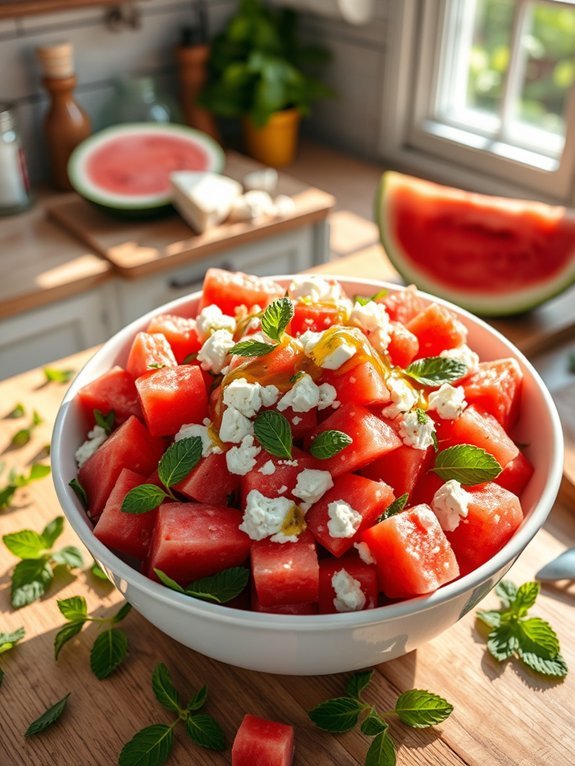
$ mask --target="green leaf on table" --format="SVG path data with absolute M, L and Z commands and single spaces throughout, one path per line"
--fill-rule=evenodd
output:
M 285 297 L 276 300 L 267 306 L 261 317 L 261 327 L 263 332 L 272 340 L 279 341 L 287 326 L 294 315 L 294 305 L 290 298 Z
M 532 670 L 542 675 L 559 678 L 565 677 L 568 672 L 568 667 L 563 657 L 559 654 L 551 659 L 545 659 L 535 654 L 524 652 L 519 647 L 518 652 L 523 663 Z
M 467 366 L 459 361 L 452 359 L 440 357 L 428 357 L 414 361 L 405 369 L 404 373 L 411 378 L 422 385 L 434 387 L 439 386 L 445 383 L 450 383 L 465 376 L 467 372 Z
M 116 614 L 110 619 L 113 624 L 117 624 L 125 619 L 132 610 L 132 606 L 129 602 L 125 602 Z
M 58 550 L 52 554 L 52 559 L 55 564 L 67 566 L 71 568 L 81 568 L 84 564 L 82 552 L 75 546 L 69 545 Z
M 54 639 L 54 648 L 55 660 L 57 660 L 64 645 L 82 631 L 85 620 L 78 621 L 66 623 L 57 633 Z
M 359 700 L 353 697 L 340 697 L 326 700 L 309 711 L 309 716 L 313 723 L 322 730 L 334 733 L 345 732 L 354 728 L 358 721 L 363 705 Z
M 361 723 L 360 728 L 361 732 L 369 736 L 375 736 L 382 732 L 387 731 L 389 725 L 377 712 L 373 707 Z
M 85 511 L 88 509 L 88 499 L 86 491 L 77 478 L 73 478 L 69 483 L 69 485 L 72 489 L 76 495 Z
M 98 579 L 105 581 L 110 584 L 111 584 L 109 579 L 107 575 L 100 565 L 94 559 L 94 561 L 90 569 L 91 574 Z
M 182 708 L 182 702 L 178 693 L 174 686 L 167 666 L 163 663 L 160 663 L 155 666 L 152 676 L 152 688 L 157 700 L 167 709 L 178 713 Z
M 399 695 L 395 705 L 395 711 L 402 722 L 411 727 L 418 728 L 426 728 L 442 722 L 453 712 L 453 706 L 443 698 L 436 694 L 425 690 L 413 689 Z
M 25 559 L 19 562 L 13 570 L 11 582 L 11 603 L 14 608 L 21 608 L 37 600 L 42 597 L 53 578 L 53 572 L 49 562 L 49 555 L 36 559 Z
M 143 729 L 136 733 L 132 739 L 123 747 L 119 757 L 118 766 L 162 766 L 168 759 L 173 746 L 173 728 L 165 724 L 154 724 Z
M 9 507 L 18 487 L 12 485 L 8 485 L 0 490 L 0 510 L 3 510 Z
M 514 583 L 508 580 L 502 580 L 496 585 L 495 592 L 500 599 L 505 607 L 509 607 L 510 605 L 515 599 L 517 595 L 517 588 Z
M 30 428 L 23 428 L 14 433 L 10 442 L 10 446 L 17 448 L 24 446 L 31 440 L 32 433 Z
M 57 600 L 57 605 L 60 611 L 66 620 L 73 622 L 84 620 L 88 617 L 88 612 L 86 599 L 82 596 L 73 596 L 66 599 Z
M 459 444 L 441 451 L 437 454 L 433 471 L 445 481 L 453 479 L 464 485 L 471 486 L 495 479 L 501 472 L 502 468 L 495 458 L 484 450 L 473 445 L 467 444 Z
M 17 403 L 11 411 L 7 414 L 6 418 L 13 419 L 17 419 L 23 417 L 25 414 L 25 406 L 21 403 Z
M 181 593 L 185 593 L 185 589 L 178 583 L 161 570 L 154 568 L 154 572 L 160 581 L 167 587 Z
M 206 685 L 203 685 L 200 689 L 188 703 L 186 707 L 187 711 L 196 711 L 202 708 L 206 702 L 208 689 Z
M 42 535 L 32 530 L 25 529 L 17 532 L 4 535 L 2 539 L 5 545 L 12 554 L 22 559 L 37 559 L 42 557 L 49 546 Z
M 220 725 L 210 714 L 201 714 L 189 715 L 185 720 L 187 732 L 191 739 L 198 745 L 204 748 L 217 751 L 223 751 L 226 747 L 226 739 L 223 731 Z
M 95 424 L 99 426 L 104 429 L 105 433 L 109 436 L 112 432 L 114 428 L 116 419 L 116 413 L 112 410 L 105 414 L 98 409 L 94 409 L 93 413 Z
M 243 591 L 247 585 L 249 580 L 249 570 L 245 567 L 231 567 L 213 575 L 198 579 L 187 585 L 185 589 L 185 593 L 190 596 L 204 600 L 222 604 L 227 602 L 233 599 Z
M 517 633 L 516 634 L 519 645 L 518 649 L 523 653 L 534 654 L 543 659 L 552 659 L 558 655 L 560 650 L 560 644 L 556 633 L 548 622 L 538 617 L 532 617 L 517 621 Z
M 23 486 L 30 483 L 43 478 L 49 475 L 51 471 L 51 466 L 40 463 L 34 463 L 31 467 L 30 471 L 27 477 L 21 477 L 25 482 L 19 486 Z
M 408 493 L 404 493 L 393 501 L 378 517 L 375 523 L 378 523 L 393 516 L 398 514 L 403 511 L 407 503 L 409 497 Z
M 517 615 L 521 617 L 525 615 L 529 609 L 533 606 L 540 592 L 540 585 L 536 582 L 526 582 L 517 589 L 515 597 L 513 601 L 509 606 L 512 611 Z
M 61 369 L 49 366 L 43 368 L 43 371 L 46 382 L 51 382 L 63 384 L 68 383 L 72 379 L 75 374 L 75 370 L 71 369 Z
M 71 693 L 67 693 L 64 697 L 49 708 L 38 718 L 30 724 L 25 733 L 25 737 L 33 736 L 43 731 L 58 721 L 65 709 Z
M 64 528 L 65 521 L 63 516 L 58 516 L 46 525 L 42 533 L 42 538 L 44 539 L 46 548 L 52 548 L 55 542 L 62 533 Z
M 320 432 L 311 444 L 310 451 L 313 457 L 320 459 L 328 459 L 336 455 L 346 447 L 353 443 L 353 439 L 347 434 L 338 430 L 328 430 Z
M 487 642 L 487 648 L 490 654 L 498 661 L 503 661 L 508 659 L 513 656 L 519 645 L 516 633 L 516 628 L 514 624 L 505 621 L 491 631 L 489 634 Z
M 0 655 L 10 650 L 20 641 L 25 637 L 25 627 L 21 627 L 11 632 L 0 632 Z
M 277 346 L 256 340 L 247 339 L 238 342 L 230 349 L 229 354 L 244 357 L 260 357 L 266 355 L 275 349 Z
M 483 623 L 487 626 L 491 628 L 498 627 L 501 623 L 501 613 L 496 610 L 478 610 L 476 613 L 476 617 Z
M 136 514 L 146 513 L 151 511 L 158 507 L 164 500 L 168 496 L 162 488 L 154 484 L 142 484 L 130 490 L 125 496 L 122 503 L 121 511 L 125 513 Z
M 394 744 L 391 738 L 388 734 L 386 730 L 378 734 L 372 742 L 366 755 L 365 766 L 395 766 L 397 761 L 396 758 L 396 752 Z
M 357 672 L 346 682 L 345 690 L 348 695 L 357 699 L 360 699 L 362 691 L 368 686 L 372 679 L 374 671 L 371 669 L 363 671 Z
M 254 432 L 256 437 L 263 448 L 268 452 L 276 457 L 290 459 L 292 452 L 292 444 L 293 440 L 290 423 L 285 417 L 278 412 L 273 410 L 268 410 L 259 413 L 254 422 Z
M 165 487 L 169 488 L 183 480 L 196 465 L 202 457 L 202 439 L 198 436 L 193 437 L 187 437 L 174 442 L 164 453 L 158 465 L 158 477 Z
M 117 628 L 111 628 L 101 633 L 96 639 L 91 650 L 90 663 L 91 668 L 95 676 L 100 680 L 105 679 L 114 672 L 123 661 L 127 655 L 128 651 L 128 640 L 124 632 Z

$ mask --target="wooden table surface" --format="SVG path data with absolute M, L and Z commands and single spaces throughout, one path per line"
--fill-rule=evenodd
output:
M 74 576 L 59 577 L 42 600 L 15 612 L 9 604 L 9 582 L 16 559 L 0 544 L 0 633 L 24 626 L 27 636 L 18 646 L 0 658 L 5 677 L 0 692 L 0 766 L 107 766 L 116 763 L 121 748 L 137 730 L 154 723 L 171 722 L 171 716 L 153 697 L 150 681 L 152 670 L 159 661 L 167 664 L 181 693 L 189 697 L 206 682 L 209 690 L 206 711 L 217 717 L 231 743 L 245 712 L 293 724 L 297 733 L 295 764 L 319 766 L 363 764 L 369 739 L 356 732 L 335 736 L 317 730 L 308 719 L 307 710 L 327 697 L 341 695 L 348 674 L 317 677 L 290 677 L 244 671 L 209 659 L 173 641 L 132 611 L 122 625 L 129 639 L 130 653 L 122 667 L 105 681 L 98 681 L 89 668 L 89 651 L 98 629 L 92 623 L 64 648 L 57 663 L 53 655 L 53 638 L 64 621 L 56 605 L 57 599 L 83 594 L 91 613 L 110 615 L 122 601 L 121 595 L 89 572 L 90 557 L 86 552 L 84 568 Z M 487 653 L 471 612 L 445 634 L 406 656 L 378 666 L 366 698 L 384 709 L 391 707 L 399 693 L 411 688 L 425 688 L 444 696 L 454 705 L 454 713 L 443 725 L 427 730 L 415 730 L 392 724 L 399 766 L 569 766 L 575 762 L 574 701 L 572 677 L 561 683 L 539 679 L 514 664 L 499 665 Z M 0 383 L 0 459 L 6 463 L 0 482 L 3 487 L 9 466 L 25 469 L 35 460 L 49 462 L 44 449 L 49 440 L 54 417 L 66 386 L 45 382 L 41 368 Z M 558 501 L 544 526 L 507 575 L 517 584 L 531 579 L 542 565 L 568 547 L 575 546 L 575 526 L 571 509 Z M 27 528 L 38 530 L 61 512 L 49 477 L 18 491 L 12 507 L 0 513 L 0 534 Z M 544 586 L 533 612 L 551 622 L 561 639 L 563 655 L 571 668 L 575 668 L 574 615 L 575 585 Z M 180 730 L 169 764 L 230 764 L 230 750 L 220 754 L 198 748 Z M 70 691 L 67 710 L 55 727 L 27 740 L 23 735 L 30 722 Z M 27 423 L 34 407 L 44 418 L 29 444 L 16 450 L 7 448 L 13 433 Z M 91 352 L 85 352 L 58 363 L 58 367 L 79 369 Z M 28 414 L 18 421 L 5 418 L 17 402 L 23 402 Z M 61 539 L 65 543 L 81 545 L 68 525 Z M 497 606 L 497 599 L 490 594 L 481 607 Z

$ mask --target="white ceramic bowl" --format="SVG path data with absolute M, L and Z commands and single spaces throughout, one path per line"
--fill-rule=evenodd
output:
M 127 326 L 105 343 L 81 370 L 65 396 L 56 420 L 51 449 L 53 476 L 58 497 L 65 514 L 77 534 L 127 600 L 149 621 L 179 642 L 217 660 L 253 670 L 284 674 L 313 675 L 355 670 L 401 656 L 442 633 L 478 604 L 505 574 L 545 521 L 558 492 L 563 462 L 563 439 L 558 414 L 546 387 L 530 363 L 510 342 L 482 321 L 451 304 L 422 294 L 429 300 L 436 300 L 454 311 L 469 329 L 469 345 L 485 360 L 514 355 L 523 369 L 524 379 L 520 426 L 514 437 L 527 446 L 526 453 L 536 470 L 522 497 L 525 519 L 517 533 L 492 559 L 465 577 L 446 585 L 430 595 L 370 610 L 340 614 L 301 616 L 265 614 L 239 610 L 186 597 L 151 580 L 129 566 L 94 537 L 91 524 L 68 483 L 77 473 L 73 452 L 85 437 L 83 422 L 75 402 L 76 391 L 115 364 L 124 364 L 134 333 L 144 329 L 153 315 L 167 312 L 192 315 L 200 295 L 196 293 L 160 307 Z M 385 287 L 392 291 L 403 288 L 365 279 L 340 279 L 348 294 L 371 294 Z M 276 278 L 285 285 L 291 277 Z

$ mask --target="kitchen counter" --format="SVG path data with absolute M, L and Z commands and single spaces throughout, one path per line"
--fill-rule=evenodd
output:
M 231 743 L 245 712 L 295 725 L 297 766 L 351 766 L 364 763 L 369 740 L 358 732 L 335 736 L 317 730 L 308 719 L 307 711 L 326 697 L 341 695 L 349 673 L 319 677 L 286 677 L 241 670 L 204 657 L 164 635 L 133 610 L 122 624 L 130 643 L 130 654 L 120 669 L 106 681 L 98 681 L 89 670 L 89 654 L 98 626 L 91 624 L 63 648 L 58 662 L 53 661 L 54 634 L 64 623 L 55 601 L 75 595 L 85 595 L 90 613 L 110 616 L 123 601 L 119 593 L 89 573 L 90 556 L 86 555 L 84 568 L 74 576 L 59 576 L 44 599 L 15 612 L 9 604 L 9 579 L 16 559 L 0 545 L 0 630 L 9 631 L 24 625 L 27 638 L 0 659 L 5 676 L 0 692 L 0 763 L 4 766 L 108 766 L 116 762 L 121 748 L 137 730 L 154 723 L 169 722 L 173 717 L 154 700 L 150 680 L 156 663 L 165 661 L 180 691 L 189 698 L 205 683 L 209 684 L 206 711 L 218 719 Z M 443 696 L 455 706 L 452 716 L 441 725 L 427 730 L 414 730 L 392 722 L 392 733 L 398 748 L 398 766 L 567 766 L 573 762 L 574 745 L 572 683 L 539 679 L 515 663 L 498 664 L 488 654 L 471 612 L 450 630 L 407 656 L 379 665 L 365 697 L 383 710 L 392 707 L 399 693 L 411 688 L 424 688 Z M 65 386 L 45 383 L 42 369 L 35 369 L 0 383 L 0 451 L 7 464 L 22 469 L 42 457 Z M 508 578 L 519 584 L 530 579 L 544 563 L 575 544 L 574 518 L 567 504 L 558 500 L 545 525 L 509 572 Z M 18 491 L 12 508 L 0 513 L 1 534 L 27 528 L 38 530 L 61 512 L 49 477 Z M 559 634 L 566 663 L 575 669 L 575 643 L 572 639 L 575 585 L 544 586 L 533 613 L 548 620 Z M 230 751 L 219 754 L 199 749 L 180 731 L 168 764 L 230 764 Z M 10 420 L 5 417 L 17 402 L 24 402 L 29 417 L 34 408 L 45 418 L 27 446 L 6 450 L 11 437 L 28 419 Z M 23 735 L 29 723 L 68 692 L 72 693 L 62 720 L 44 733 L 26 740 Z M 92 352 L 88 351 L 56 363 L 56 367 L 78 369 Z M 359 272 L 361 260 L 343 259 L 340 269 L 355 268 L 355 274 L 378 277 L 377 269 Z M 61 543 L 79 544 L 68 524 Z M 497 598 L 489 594 L 481 608 L 497 607 Z M 337 272 L 338 264 L 329 264 L 329 271 Z

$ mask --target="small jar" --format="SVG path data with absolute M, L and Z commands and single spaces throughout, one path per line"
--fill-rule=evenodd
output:
M 16 126 L 14 115 L 9 104 L 0 104 L 0 215 L 8 215 L 17 213 L 26 209 L 31 205 L 31 199 L 30 188 L 25 157 Z
M 162 123 L 176 123 L 181 122 L 181 116 L 178 108 L 174 101 L 166 94 L 159 91 L 153 78 L 149 77 L 126 77 L 117 78 L 114 82 L 114 92 L 104 105 L 100 113 L 99 128 L 103 128 L 121 123 L 155 122 Z

